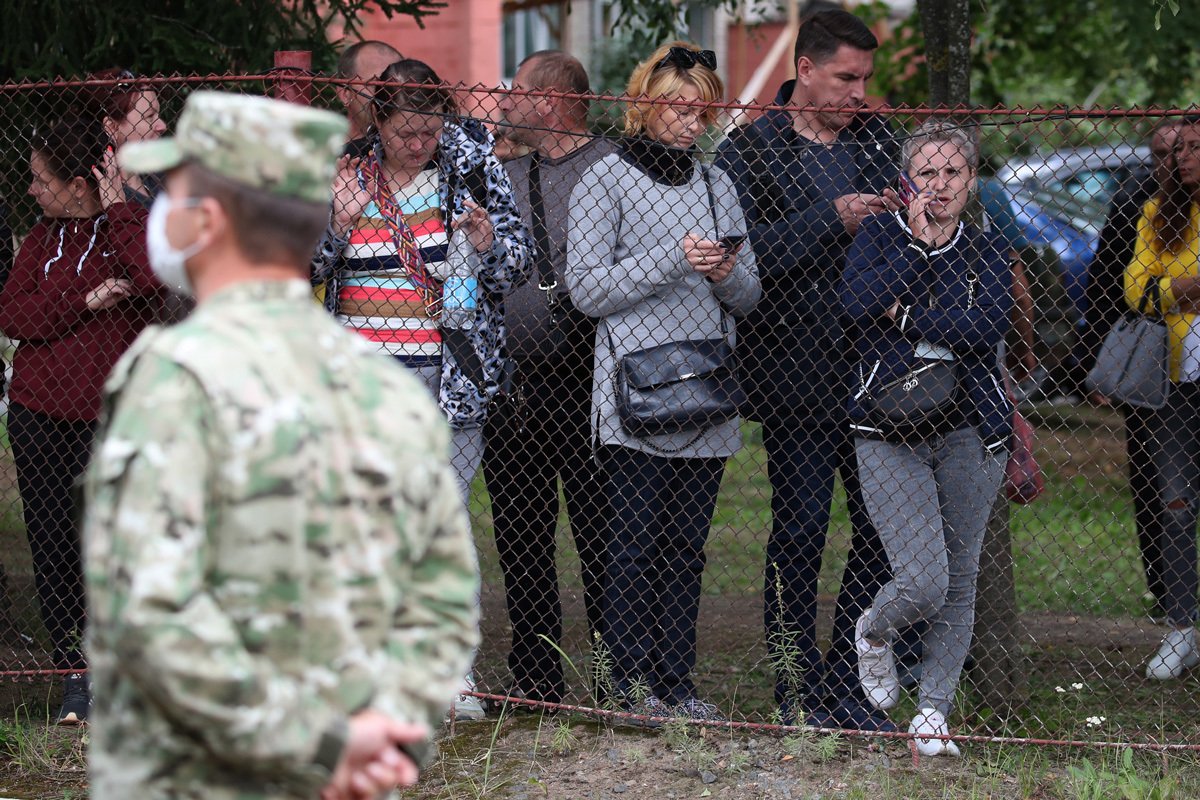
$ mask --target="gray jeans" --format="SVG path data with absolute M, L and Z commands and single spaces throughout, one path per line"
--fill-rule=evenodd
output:
M 865 634 L 874 641 L 892 642 L 898 630 L 925 619 L 931 623 L 923 638 L 923 660 L 917 708 L 935 708 L 948 716 L 971 641 L 977 578 L 981 548 L 989 514 L 1002 477 L 1006 452 L 987 453 L 974 427 L 909 444 L 897 444 L 860 438 L 855 441 L 865 505 L 885 547 L 893 578 L 881 588 L 866 615 Z

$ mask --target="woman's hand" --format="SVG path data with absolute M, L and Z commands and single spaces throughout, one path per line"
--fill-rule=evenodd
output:
M 126 182 L 117 163 L 114 148 L 110 145 L 106 150 L 98 166 L 92 168 L 92 174 L 97 183 L 98 190 L 101 206 L 105 211 L 114 204 L 125 201 L 124 192 Z
M 922 192 L 912 199 L 908 207 L 908 225 L 913 236 L 928 245 L 933 244 L 938 234 L 938 230 L 933 223 L 928 212 L 929 206 L 934 198 L 934 194 L 930 192 Z
M 370 175 L 363 175 L 368 187 L 364 189 L 357 178 L 362 159 L 345 155 L 338 160 L 333 185 L 333 209 L 332 222 L 334 231 L 340 235 L 345 235 L 359 219 L 372 200 L 371 179 Z
M 900 302 L 898 300 L 894 303 L 886 310 L 885 315 L 887 318 L 894 321 L 896 318 L 900 308 Z
M 473 200 L 468 199 L 463 202 L 466 213 L 459 216 L 454 222 L 456 228 L 465 229 L 469 241 L 477 252 L 485 252 L 491 249 L 494 239 L 494 228 L 489 215 L 486 210 L 477 205 Z
M 87 306 L 89 310 L 96 312 L 112 308 L 120 302 L 130 296 L 133 291 L 133 283 L 127 279 L 119 278 L 110 278 L 97 285 L 87 296 Z
M 685 258 L 694 271 L 701 274 L 714 283 L 720 283 L 731 273 L 736 262 L 736 256 L 741 246 L 729 250 L 718 242 L 700 238 L 696 235 L 688 233 L 681 242 Z

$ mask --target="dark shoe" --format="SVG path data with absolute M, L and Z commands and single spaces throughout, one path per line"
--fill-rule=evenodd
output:
M 616 710 L 627 713 L 638 715 L 645 718 L 641 719 L 626 717 L 607 717 L 612 724 L 651 729 L 658 729 L 668 720 L 672 718 L 672 709 L 656 696 L 650 695 L 640 702 L 627 701 L 621 704 Z
M 830 714 L 836 722 L 838 727 L 848 730 L 858 730 L 867 732 L 892 733 L 899 731 L 896 725 L 890 721 L 886 715 L 853 698 L 843 698 L 831 710 Z
M 88 676 L 83 673 L 73 673 L 66 677 L 63 684 L 63 703 L 56 720 L 56 725 L 71 726 L 86 724 L 91 704 L 91 694 Z
M 700 721 L 725 722 L 729 719 L 722 714 L 715 705 L 702 701 L 697 698 L 690 698 L 678 704 L 673 709 L 674 714 L 677 718 Z

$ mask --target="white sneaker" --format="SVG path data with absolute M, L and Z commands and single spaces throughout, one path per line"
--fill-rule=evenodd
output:
M 1178 678 L 1185 670 L 1200 664 L 1200 649 L 1197 644 L 1196 630 L 1193 626 L 1185 629 L 1172 628 L 1164 637 L 1156 653 L 1150 660 L 1146 669 L 1147 678 L 1155 680 L 1167 680 Z
M 452 703 L 452 712 L 456 721 L 476 721 L 485 719 L 486 712 L 480 698 L 465 693 L 476 691 L 476 685 L 472 674 L 468 673 L 464 680 L 463 693 L 458 695 Z
M 892 708 L 899 702 L 900 688 L 895 666 L 893 652 L 890 645 L 872 645 L 866 638 L 864 632 L 866 613 L 857 622 L 855 628 L 855 642 L 858 659 L 858 671 L 861 685 L 868 701 L 878 710 L 886 711 Z
M 949 734 L 947 723 L 942 713 L 932 708 L 926 708 L 920 710 L 909 726 L 908 732 L 912 734 L 945 735 Z M 918 738 L 913 740 L 919 754 L 923 756 L 938 756 L 957 757 L 961 755 L 960 750 L 955 742 L 945 739 Z

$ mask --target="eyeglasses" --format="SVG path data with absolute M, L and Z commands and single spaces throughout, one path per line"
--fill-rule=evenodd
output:
M 687 71 L 698 64 L 711 70 L 716 70 L 717 64 L 715 51 L 709 50 L 695 51 L 685 47 L 673 46 L 663 58 L 656 65 L 654 69 L 657 70 L 666 66 L 675 66 Z

